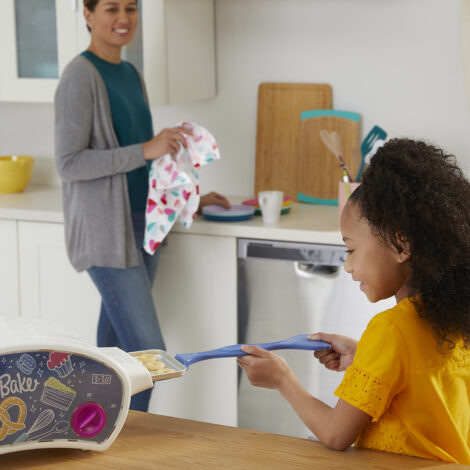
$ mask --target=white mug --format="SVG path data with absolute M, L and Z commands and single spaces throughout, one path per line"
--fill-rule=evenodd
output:
M 269 224 L 275 224 L 279 222 L 279 220 L 283 202 L 283 191 L 263 191 L 258 194 L 258 199 L 261 210 L 264 223 Z

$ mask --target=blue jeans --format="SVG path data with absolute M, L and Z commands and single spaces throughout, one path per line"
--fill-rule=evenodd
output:
M 145 226 L 145 213 L 139 213 L 132 216 L 134 229 L 134 233 L 139 254 L 139 266 L 126 269 L 111 268 L 94 266 L 88 269 L 88 273 L 101 294 L 102 301 L 98 326 L 97 341 L 98 347 L 110 347 L 115 346 L 127 351 L 133 351 L 147 349 L 166 349 L 159 324 L 152 296 L 152 287 L 156 274 L 159 255 L 159 249 L 151 256 L 142 249 Z M 142 411 L 147 411 L 152 389 L 148 389 L 132 397 L 130 409 Z

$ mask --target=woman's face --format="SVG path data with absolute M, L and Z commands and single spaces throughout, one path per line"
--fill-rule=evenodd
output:
M 340 224 L 343 237 L 347 250 L 347 257 L 344 266 L 345 271 L 352 275 L 353 280 L 360 282 L 360 288 L 372 303 L 394 296 L 398 302 L 411 294 L 406 284 L 411 272 L 408 264 L 409 254 L 404 251 L 399 253 L 394 247 L 388 246 L 377 236 L 373 233 L 367 219 L 361 216 L 356 204 L 347 203 L 341 215 Z
M 90 11 L 85 8 L 84 14 L 88 27 L 90 28 L 93 41 L 103 47 L 120 48 L 128 44 L 132 39 L 138 24 L 138 12 L 136 0 L 99 0 L 94 10 Z

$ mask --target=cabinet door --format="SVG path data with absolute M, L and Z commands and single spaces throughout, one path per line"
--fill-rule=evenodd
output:
M 86 273 L 77 273 L 72 267 L 67 257 L 64 236 L 64 228 L 62 224 L 30 222 L 23 222 L 19 221 L 19 248 L 20 270 L 21 313 L 22 317 L 39 318 L 51 321 L 71 331 L 91 344 L 96 344 L 96 334 L 100 305 L 100 297 L 93 283 Z
M 236 238 L 174 233 L 169 236 L 168 245 L 162 248 L 154 291 L 157 311 L 169 354 L 203 351 L 237 343 L 236 278 Z M 234 358 L 208 360 L 194 364 L 182 377 L 156 383 L 149 410 L 160 414 L 233 426 L 237 426 L 237 366 Z
M 137 57 L 141 48 L 142 59 L 138 59 L 142 66 L 151 104 L 170 104 L 207 99 L 215 96 L 215 37 L 214 0 L 142 0 L 141 13 L 141 27 L 129 48 L 129 60 Z
M 84 25 L 84 20 L 79 21 L 79 17 L 83 16 L 81 7 L 83 4 L 82 0 L 15 0 L 1 0 L 0 5 L 0 16 L 3 21 L 0 30 L 0 40 L 2 44 L 0 58 L 3 65 L 1 77 L 0 98 L 5 101 L 52 102 L 60 73 L 77 52 L 77 23 Z
M 12 220 L 0 220 L 0 311 L 0 315 L 12 315 L 19 316 L 20 312 L 19 301 L 19 276 L 18 265 L 17 222 Z

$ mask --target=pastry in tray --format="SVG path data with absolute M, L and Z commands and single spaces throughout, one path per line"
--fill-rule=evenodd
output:
M 177 361 L 165 351 L 156 349 L 154 350 L 146 350 L 130 352 L 129 354 L 139 360 L 150 372 L 153 381 L 163 380 L 181 376 L 186 371 L 186 367 Z

